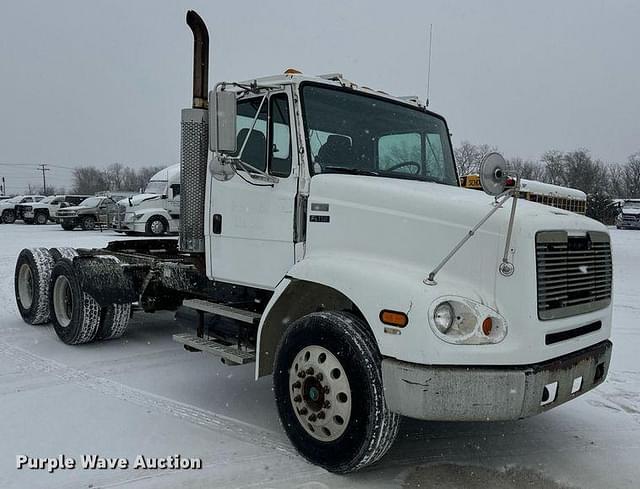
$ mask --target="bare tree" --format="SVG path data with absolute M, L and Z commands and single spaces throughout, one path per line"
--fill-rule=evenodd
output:
M 487 154 L 491 152 L 497 151 L 497 148 L 486 144 L 476 145 L 468 141 L 462 141 L 454 150 L 454 154 L 459 176 L 461 176 L 478 172 L 480 163 Z
M 519 157 L 514 157 L 507 160 L 509 168 L 513 170 L 521 177 L 525 179 L 544 181 L 545 177 L 545 168 L 541 163 L 530 160 L 524 160 Z
M 108 189 L 108 183 L 103 171 L 99 170 L 94 167 L 80 167 L 73 170 L 74 192 L 81 194 L 95 194 L 96 192 L 103 191 Z
M 629 156 L 628 160 L 624 167 L 624 175 L 626 190 L 626 197 L 631 198 L 640 198 L 640 151 Z

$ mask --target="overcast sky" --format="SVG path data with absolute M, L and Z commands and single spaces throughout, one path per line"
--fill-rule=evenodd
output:
M 52 1 L 4 0 L 0 23 L 0 175 L 7 175 L 9 192 L 21 191 L 28 181 L 39 183 L 34 166 L 42 162 L 69 167 L 84 164 L 103 166 L 116 162 L 137 166 L 175 163 L 179 157 L 179 111 L 190 104 L 192 37 L 183 19 L 187 8 L 195 8 L 207 22 L 212 40 L 210 81 L 242 79 L 278 73 L 291 66 L 311 74 L 340 72 L 355 82 L 398 95 L 425 95 L 428 27 L 432 22 L 434 31 L 431 88 L 431 108 L 447 117 L 456 144 L 462 140 L 496 145 L 505 155 L 536 159 L 547 149 L 589 148 L 595 157 L 608 161 L 625 161 L 628 155 L 640 150 L 640 3 L 636 0 L 598 1 L 397 1 L 188 1 Z M 69 184 L 70 170 L 58 167 L 47 174 L 54 185 Z

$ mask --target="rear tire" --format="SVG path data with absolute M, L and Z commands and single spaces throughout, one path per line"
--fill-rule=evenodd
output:
M 168 230 L 168 224 L 165 218 L 161 216 L 152 216 L 147 222 L 145 228 L 146 234 L 150 236 L 161 236 L 165 234 Z
M 69 247 L 59 247 L 55 248 L 50 248 L 49 251 L 54 263 L 56 263 L 63 258 L 73 261 L 73 258 L 78 255 L 77 251 L 73 248 Z
M 109 306 L 102 308 L 100 325 L 95 339 L 101 340 L 116 339 L 121 337 L 126 331 L 131 314 L 131 304 L 113 304 Z
M 48 220 L 48 218 L 47 214 L 43 212 L 38 212 L 40 213 L 35 214 L 34 219 L 35 224 L 42 225 L 43 225 L 47 224 Z
M 3 212 L 2 217 L 2 221 L 7 224 L 11 224 L 15 222 L 16 218 L 16 215 L 14 210 L 8 209 Z
M 366 323 L 350 314 L 339 312 L 322 312 L 310 314 L 296 321 L 289 327 L 278 346 L 273 377 L 275 396 L 281 422 L 289 439 L 304 458 L 332 472 L 345 473 L 356 471 L 379 460 L 388 450 L 397 436 L 399 416 L 389 411 L 386 406 L 381 372 L 381 356 Z
M 96 221 L 95 217 L 91 216 L 84 216 L 81 221 L 81 226 L 84 231 L 94 230 L 96 226 Z
M 65 344 L 76 345 L 91 342 L 96 336 L 100 323 L 101 308 L 92 296 L 82 291 L 79 279 L 71 261 L 63 257 L 55 265 L 51 273 L 51 284 L 49 292 L 51 308 L 51 320 L 57 335 Z
M 48 323 L 50 316 L 49 291 L 51 271 L 54 263 L 49 251 L 45 248 L 35 248 L 31 249 L 24 249 L 20 252 L 16 264 L 14 280 L 16 302 L 21 316 L 26 323 L 34 325 Z

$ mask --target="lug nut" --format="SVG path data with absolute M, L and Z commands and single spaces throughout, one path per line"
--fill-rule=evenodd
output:
M 302 397 L 300 395 L 296 395 L 294 398 L 294 402 L 298 403 L 302 401 Z
M 300 378 L 304 378 L 306 375 L 306 373 L 302 370 L 298 372 L 298 377 Z
M 327 409 L 331 407 L 331 405 L 330 401 L 326 400 L 324 403 L 324 408 L 328 408 Z
M 319 413 L 318 411 L 317 418 L 322 420 L 323 419 L 325 418 L 325 414 L 324 411 L 320 411 Z
M 316 374 L 316 378 L 318 381 L 322 381 L 323 379 L 323 374 L 320 372 Z
M 308 419 L 311 423 L 312 422 L 316 421 L 317 418 L 315 414 L 311 414 Z
M 292 386 L 294 389 L 298 389 L 302 386 L 301 385 L 300 381 L 296 381 Z
M 303 416 L 307 414 L 308 412 L 308 411 L 304 406 L 303 408 L 299 410 L 299 414 Z
M 306 374 L 311 375 L 315 374 L 314 373 L 314 369 L 311 367 L 310 367 L 306 370 Z
M 323 387 L 325 388 L 323 389 L 325 394 L 329 394 L 330 390 L 330 387 L 327 385 Z

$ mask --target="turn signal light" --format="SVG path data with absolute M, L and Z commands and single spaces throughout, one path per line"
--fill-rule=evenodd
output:
M 402 312 L 389 310 L 382 310 L 379 317 L 382 323 L 390 325 L 401 328 L 405 327 L 408 323 L 408 318 L 406 314 Z
M 492 318 L 489 317 L 485 318 L 482 324 L 482 331 L 485 336 L 489 336 L 491 334 L 493 327 L 493 323 Z

